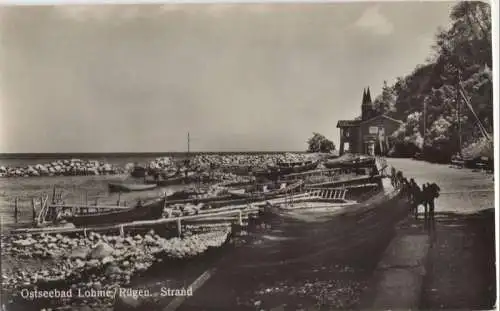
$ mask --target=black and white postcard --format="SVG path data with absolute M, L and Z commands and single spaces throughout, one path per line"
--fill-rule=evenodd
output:
M 496 192 L 498 151 L 498 3 L 475 1 L 262 2 L 66 3 L 0 3 L 0 163 L 1 311 L 45 310 L 250 311 L 397 310 L 489 310 L 497 308 Z

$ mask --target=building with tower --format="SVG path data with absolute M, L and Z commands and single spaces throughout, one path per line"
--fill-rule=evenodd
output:
M 361 116 L 351 120 L 339 120 L 336 127 L 340 129 L 340 146 L 339 151 L 340 155 L 347 153 L 358 153 L 374 155 L 386 155 L 391 147 L 388 137 L 395 131 L 396 131 L 403 122 L 392 118 L 384 114 L 379 114 L 373 105 L 369 87 L 363 91 L 363 96 L 361 106 Z

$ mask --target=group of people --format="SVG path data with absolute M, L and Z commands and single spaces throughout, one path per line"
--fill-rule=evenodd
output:
M 435 183 L 424 183 L 421 188 L 412 177 L 408 182 L 408 179 L 404 177 L 401 171 L 396 171 L 394 167 L 391 170 L 391 184 L 396 188 L 400 188 L 402 193 L 407 196 L 410 203 L 411 212 L 415 213 L 415 217 L 418 217 L 418 209 L 421 204 L 424 208 L 424 215 L 425 219 L 434 219 L 435 211 L 435 200 L 440 196 L 440 187 Z

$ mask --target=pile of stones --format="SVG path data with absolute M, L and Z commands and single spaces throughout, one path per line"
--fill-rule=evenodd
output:
M 23 177 L 46 176 L 72 176 L 95 175 L 108 175 L 121 174 L 125 172 L 125 169 L 101 161 L 93 160 L 88 160 L 72 159 L 70 160 L 59 160 L 44 164 L 29 165 L 24 167 L 12 167 L 0 166 L 0 177 Z
M 4 270 L 2 276 L 2 285 L 5 290 L 10 290 L 14 295 L 24 288 L 35 288 L 63 282 L 75 293 L 65 301 L 59 298 L 57 303 L 70 304 L 86 304 L 97 303 L 102 306 L 113 303 L 114 297 L 102 297 L 83 299 L 79 297 L 75 300 L 76 291 L 82 293 L 101 290 L 105 291 L 129 285 L 132 277 L 145 271 L 155 263 L 170 259 L 181 260 L 197 256 L 205 252 L 211 247 L 219 247 L 227 241 L 230 231 L 229 227 L 223 228 L 219 226 L 214 230 L 200 233 L 190 234 L 182 238 L 162 238 L 152 230 L 144 235 L 127 236 L 107 235 L 91 233 L 85 237 L 81 236 L 72 238 L 58 234 L 54 236 L 46 234 L 4 237 L 2 243 L 2 256 L 8 256 L 20 261 L 28 259 L 33 260 L 45 260 L 43 267 L 30 271 L 25 265 L 9 270 Z

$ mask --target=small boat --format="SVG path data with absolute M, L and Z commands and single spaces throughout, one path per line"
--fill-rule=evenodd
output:
M 144 167 L 139 165 L 135 165 L 131 173 L 129 174 L 133 177 L 138 178 L 143 178 L 147 176 L 147 169 Z
M 190 172 L 187 174 L 181 173 L 173 175 L 167 178 L 164 178 L 164 177 L 160 175 L 158 176 L 154 179 L 146 179 L 145 182 L 147 184 L 153 184 L 160 187 L 179 184 L 185 183 L 194 182 L 198 181 L 199 177 L 199 175 L 194 173 L 195 172 Z
M 351 155 L 347 155 L 335 159 L 326 161 L 324 164 L 325 167 L 329 169 L 338 168 L 357 168 L 370 167 L 375 165 L 375 157 L 368 157 Z
M 121 209 L 114 211 L 99 212 L 86 214 L 78 214 L 69 217 L 65 219 L 78 227 L 87 227 L 108 224 L 112 224 L 123 223 L 142 220 L 149 220 L 158 219 L 162 217 L 164 206 L 164 198 L 144 205 L 140 204 L 140 203 L 134 207 Z
M 282 183 L 278 186 L 274 184 L 254 185 L 248 186 L 243 188 L 235 189 L 229 189 L 228 193 L 234 197 L 239 198 L 245 198 L 249 199 L 253 198 L 266 199 L 275 197 L 282 194 L 291 193 L 298 190 L 303 185 L 303 181 L 298 181 L 292 184 Z
M 109 183 L 108 186 L 110 192 L 125 192 L 142 191 L 151 190 L 157 187 L 155 184 L 137 184 L 117 183 Z
M 282 175 L 286 174 L 299 173 L 308 171 L 316 169 L 319 163 L 320 162 L 314 161 L 303 161 L 301 162 L 279 162 L 275 164 L 277 165 L 269 167 L 273 170 L 276 170 Z

